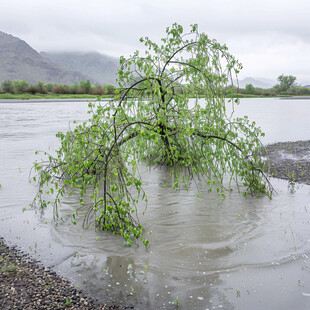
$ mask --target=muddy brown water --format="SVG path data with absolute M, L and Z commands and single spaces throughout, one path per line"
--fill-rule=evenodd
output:
M 176 191 L 162 185 L 169 183 L 169 175 L 165 169 L 149 170 L 141 166 L 144 188 L 149 196 L 148 210 L 140 219 L 152 233 L 150 237 L 151 246 L 147 249 L 143 246 L 122 247 L 122 239 L 116 236 L 91 230 L 84 231 L 80 225 L 71 225 L 70 215 L 77 205 L 78 197 L 67 198 L 63 203 L 62 214 L 66 223 L 56 225 L 52 220 L 51 209 L 43 215 L 27 207 L 36 192 L 36 187 L 28 182 L 29 171 L 35 158 L 35 150 L 53 150 L 58 144 L 55 133 L 68 128 L 68 123 L 74 120 L 82 121 L 87 119 L 87 103 L 81 102 L 0 102 L 0 169 L 0 235 L 63 275 L 71 279 L 75 285 L 87 290 L 95 297 L 104 300 L 117 299 L 141 309 L 174 309 L 176 300 L 180 302 L 179 309 L 309 309 L 310 302 L 310 186 L 297 184 L 293 192 L 285 180 L 271 179 L 277 191 L 272 200 L 265 198 L 244 197 L 235 190 L 223 200 L 203 187 L 199 189 L 201 196 L 197 197 L 198 189 L 193 185 L 188 191 Z M 235 108 L 238 115 L 247 115 L 267 133 L 264 142 L 310 140 L 310 100 L 242 99 L 240 105 Z

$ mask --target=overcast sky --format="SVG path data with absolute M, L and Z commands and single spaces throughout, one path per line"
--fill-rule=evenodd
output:
M 295 75 L 299 84 L 310 84 L 310 0 L 147 0 L 26 0 L 1 0 L 0 15 L 0 30 L 18 37 L 24 40 L 38 51 L 96 51 L 117 57 L 121 55 L 128 56 L 142 47 L 139 41 L 140 36 L 147 36 L 156 41 L 164 36 L 166 27 L 175 22 L 182 24 L 186 30 L 190 24 L 198 23 L 200 32 L 204 32 L 221 43 L 226 43 L 230 51 L 244 66 L 239 78 L 250 77 L 271 79 L 275 81 L 280 74 Z

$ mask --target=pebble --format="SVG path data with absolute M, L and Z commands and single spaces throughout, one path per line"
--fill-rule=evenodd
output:
M 274 177 L 300 183 L 310 184 L 310 141 L 297 141 L 295 142 L 280 142 L 272 144 L 267 145 L 266 147 L 270 165 L 270 172 Z
M 60 277 L 53 271 L 48 268 L 41 266 L 39 262 L 32 259 L 14 247 L 9 246 L 5 243 L 4 239 L 0 237 L 0 309 L 6 310 L 13 309 L 23 309 L 27 310 L 46 309 L 54 310 L 67 309 L 95 310 L 122 309 L 134 309 L 134 306 L 123 306 L 116 303 L 112 304 L 99 302 L 80 290 L 76 289 L 72 283 L 68 279 Z

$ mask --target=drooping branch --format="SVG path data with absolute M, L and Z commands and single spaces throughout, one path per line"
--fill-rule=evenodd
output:
M 55 156 L 47 155 L 48 159 L 44 164 L 35 165 L 34 169 L 38 174 L 39 191 L 38 195 L 42 208 L 48 204 L 43 197 L 45 186 L 48 193 L 56 193 L 53 205 L 56 209 L 57 215 L 61 197 L 67 192 L 71 194 L 74 188 L 80 195 L 80 206 L 75 210 L 83 209 L 84 195 L 88 196 L 90 202 L 83 223 L 93 222 L 101 229 L 120 234 L 129 246 L 133 240 L 141 239 L 146 246 L 149 242 L 145 237 L 136 212 L 141 200 L 147 200 L 136 164 L 142 161 L 151 166 L 158 164 L 166 165 L 170 171 L 174 185 L 185 181 L 188 187 L 191 179 L 181 180 L 179 175 L 180 169 L 187 169 L 191 175 L 208 175 L 220 184 L 218 190 L 223 191 L 224 174 L 228 174 L 238 185 L 240 177 L 243 186 L 251 193 L 265 193 L 270 195 L 272 191 L 268 180 L 261 165 L 260 157 L 256 153 L 260 146 L 261 131 L 243 117 L 232 123 L 226 115 L 225 103 L 223 88 L 231 77 L 231 71 L 237 72 L 241 66 L 227 51 L 226 47 L 208 39 L 207 35 L 199 33 L 197 25 L 193 25 L 188 33 L 183 33 L 183 28 L 176 24 L 167 29 L 167 36 L 159 46 L 147 38 L 141 41 L 146 45 L 145 57 L 139 57 L 138 51 L 127 60 L 121 59 L 118 81 L 120 88 L 114 99 L 102 105 L 92 104 L 90 112 L 93 118 L 64 134 L 60 134 L 61 144 Z M 195 105 L 191 106 L 190 97 L 196 98 Z M 203 95 L 204 99 L 203 103 L 198 101 L 198 95 Z M 75 224 L 76 211 L 73 215 Z
M 215 139 L 224 141 L 229 144 L 233 146 L 235 148 L 242 153 L 244 151 L 234 143 L 226 138 L 224 137 L 213 135 L 208 135 L 200 132 L 199 130 L 195 129 L 193 135 L 197 135 L 198 136 L 208 140 L 209 139 Z

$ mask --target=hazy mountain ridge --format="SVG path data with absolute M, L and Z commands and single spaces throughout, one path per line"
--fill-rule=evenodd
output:
M 62 68 L 48 59 L 43 57 L 24 41 L 18 38 L 0 31 L 0 83 L 7 79 L 14 80 L 25 80 L 32 84 L 36 83 L 40 80 L 44 82 L 73 84 L 75 81 L 88 80 L 87 76 L 75 71 L 66 70 Z
M 239 88 L 245 88 L 247 84 L 252 84 L 254 87 L 267 89 L 272 87 L 277 84 L 271 80 L 263 78 L 258 79 L 250 77 L 248 77 L 238 81 L 239 85 Z
M 0 83 L 7 79 L 12 80 L 26 80 L 31 84 L 35 84 L 39 81 L 72 85 L 75 82 L 90 80 L 92 84 L 105 84 L 110 83 L 116 85 L 116 73 L 120 66 L 118 58 L 109 56 L 95 52 L 41 52 L 39 53 L 30 46 L 24 41 L 14 36 L 0 31 Z M 252 84 L 254 87 L 268 89 L 277 84 L 275 80 L 263 78 L 256 78 L 248 77 L 239 80 L 238 84 L 234 80 L 234 85 L 239 85 L 239 88 L 245 88 L 247 84 Z M 304 86 L 309 88 L 309 85 Z
M 85 53 L 77 52 L 42 52 L 39 54 L 49 59 L 58 65 L 62 67 L 70 70 L 77 71 L 85 75 L 90 77 L 90 81 L 94 84 L 98 83 L 103 84 L 111 83 L 115 85 L 116 83 L 116 73 L 120 66 L 119 63 L 119 59 L 105 55 L 95 52 L 89 52 Z

